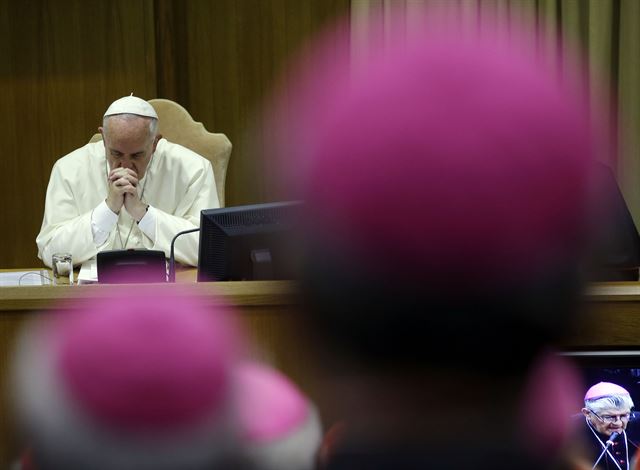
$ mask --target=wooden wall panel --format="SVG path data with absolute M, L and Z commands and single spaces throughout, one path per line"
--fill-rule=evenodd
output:
M 0 131 L 2 171 L 5 181 L 0 187 L 0 198 L 3 202 L 0 237 L 0 267 L 29 267 L 39 265 L 35 240 L 41 224 L 45 193 L 51 168 L 55 160 L 85 143 L 96 131 L 106 106 L 115 98 L 134 92 L 138 95 L 151 98 L 156 96 L 153 0 L 112 0 L 108 2 L 80 0 L 0 0 L 0 85 Z
M 308 38 L 337 16 L 348 13 L 350 0 L 82 0 L 0 0 L 0 139 L 2 150 L 0 171 L 5 180 L 0 186 L 1 209 L 0 268 L 21 268 L 39 266 L 35 238 L 40 228 L 46 188 L 51 168 L 56 159 L 84 144 L 95 132 L 106 106 L 113 100 L 131 92 L 144 98 L 164 97 L 178 101 L 211 131 L 226 133 L 234 145 L 227 178 L 227 205 L 270 201 L 264 182 L 264 169 L 269 166 L 260 150 L 265 138 L 256 124 L 257 114 L 291 54 Z
M 173 14 L 184 19 L 184 36 L 175 35 L 173 50 L 179 60 L 179 67 L 186 67 L 186 76 L 175 79 L 173 88 L 159 88 L 159 92 L 176 98 L 188 108 L 196 120 L 202 121 L 208 129 L 227 134 L 234 146 L 226 182 L 227 206 L 268 201 L 272 199 L 266 187 L 264 176 L 269 165 L 264 159 L 263 144 L 269 137 L 262 134 L 259 117 L 265 99 L 269 97 L 279 75 L 285 71 L 287 62 L 303 43 L 336 18 L 349 14 L 350 0 L 192 0 L 188 2 L 177 0 L 165 0 L 165 10 L 172 10 Z

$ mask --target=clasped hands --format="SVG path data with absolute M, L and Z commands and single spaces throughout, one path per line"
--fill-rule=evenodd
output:
M 148 206 L 140 200 L 137 188 L 139 179 L 136 172 L 128 168 L 119 167 L 111 170 L 108 175 L 108 193 L 105 201 L 110 210 L 118 215 L 123 205 L 127 211 L 136 221 L 140 221 L 145 214 Z

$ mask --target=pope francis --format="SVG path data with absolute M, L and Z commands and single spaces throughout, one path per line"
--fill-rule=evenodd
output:
M 132 96 L 127 96 L 114 101 L 104 114 L 102 127 L 98 129 L 104 139 L 100 142 L 90 143 L 61 158 L 54 164 L 47 190 L 42 227 L 36 239 L 39 257 L 47 266 L 51 266 L 52 255 L 57 252 L 71 252 L 74 265 L 81 264 L 103 250 L 139 248 L 162 250 L 169 256 L 171 240 L 178 232 L 199 227 L 200 210 L 219 207 L 212 165 L 205 158 L 184 147 L 166 140 L 157 131 L 158 117 L 153 107 L 145 100 Z M 190 234 L 177 239 L 175 246 L 175 257 L 178 262 L 193 266 L 197 265 L 198 251 L 198 234 Z

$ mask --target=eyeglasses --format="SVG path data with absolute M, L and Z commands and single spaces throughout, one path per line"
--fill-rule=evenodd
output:
M 600 421 L 604 423 L 609 424 L 613 423 L 619 420 L 624 421 L 629 419 L 630 417 L 630 413 L 628 413 L 617 415 L 604 415 L 600 416 L 592 410 L 588 411 L 597 417 Z

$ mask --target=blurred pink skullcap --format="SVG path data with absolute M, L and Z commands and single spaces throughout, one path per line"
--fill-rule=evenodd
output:
M 93 299 L 87 307 L 73 313 L 60 316 L 51 332 L 55 335 L 57 362 L 61 383 L 75 405 L 96 424 L 125 431 L 181 431 L 214 419 L 222 410 L 229 393 L 229 372 L 239 345 L 239 338 L 226 317 L 222 306 L 204 305 L 201 300 L 190 296 L 174 296 L 140 288 L 121 295 L 114 289 L 112 297 Z
M 287 378 L 276 370 L 261 364 L 246 362 L 238 366 L 234 373 L 236 381 L 236 392 L 235 401 L 238 407 L 238 414 L 242 436 L 252 442 L 266 442 L 286 436 L 295 430 L 307 419 L 309 412 L 309 405 L 307 400 L 296 386 Z
M 545 272 L 575 255 L 585 234 L 588 165 L 595 153 L 585 100 L 572 87 L 573 72 L 565 69 L 564 84 L 546 67 L 543 57 L 512 31 L 510 39 L 491 32 L 468 34 L 456 28 L 437 28 L 410 39 L 396 34 L 383 49 L 372 50 L 366 60 L 355 64 L 341 58 L 331 63 L 326 54 L 308 67 L 307 88 L 301 87 L 296 97 L 298 107 L 288 133 L 280 137 L 294 142 L 292 166 L 308 209 L 305 213 L 308 233 L 335 251 L 338 260 L 346 253 L 373 272 L 451 284 L 451 278 L 474 286 L 499 283 Z
M 322 432 L 320 421 L 314 406 L 310 401 L 293 382 L 277 370 L 267 365 L 254 362 L 242 362 L 234 369 L 234 403 L 239 423 L 239 433 L 244 445 L 246 456 L 256 464 L 257 468 L 278 470 L 315 468 L 316 456 L 321 444 Z
M 588 389 L 585 395 L 584 400 L 592 400 L 608 396 L 617 395 L 629 395 L 628 391 L 622 387 L 616 384 L 608 382 L 599 382 Z
M 565 444 L 572 433 L 570 422 L 561 420 L 550 420 L 548 416 L 569 416 L 574 410 L 575 404 L 580 398 L 583 385 L 580 371 L 573 362 L 551 350 L 545 350 L 539 355 L 529 368 L 530 372 L 528 376 L 521 404 L 521 431 L 526 437 L 524 441 L 530 449 L 542 455 L 551 455 L 559 450 Z

